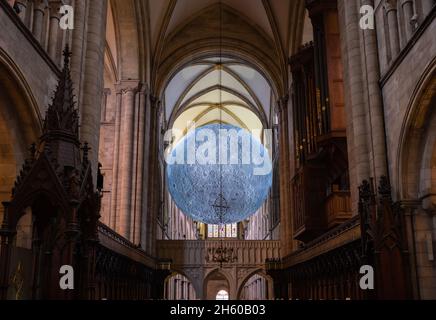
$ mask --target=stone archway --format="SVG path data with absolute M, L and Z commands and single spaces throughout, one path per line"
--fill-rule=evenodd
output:
M 41 123 L 37 105 L 23 75 L 7 54 L 0 50 L 0 202 L 9 199 L 14 182 L 27 154 L 27 150 L 40 134 L 41 130 Z M 0 205 L 0 220 L 3 216 L 3 207 Z
M 434 152 L 434 143 L 436 138 L 435 125 L 436 84 L 436 60 L 434 60 L 430 67 L 426 71 L 415 89 L 415 93 L 410 103 L 402 130 L 401 145 L 398 158 L 399 163 L 398 182 L 399 198 L 404 199 L 417 199 L 425 196 L 425 193 L 434 193 L 431 176 L 434 164 L 432 160 Z
M 164 296 L 166 300 L 195 300 L 198 298 L 197 285 L 191 281 L 191 279 L 183 273 L 174 271 L 165 279 L 164 286 L 165 284 L 164 292 Z M 172 294 L 172 296 L 169 295 Z
M 274 298 L 274 296 L 273 279 L 268 275 L 267 275 L 264 269 L 257 269 L 253 270 L 249 270 L 241 280 L 239 281 L 238 286 L 237 295 L 237 299 L 240 300 L 243 298 L 243 292 L 245 287 L 250 281 L 252 279 L 258 275 L 259 279 L 263 279 L 264 281 L 264 285 L 267 286 L 261 290 L 266 289 L 265 296 L 266 297 L 261 297 L 268 300 Z M 244 297 L 244 300 L 247 300 L 247 297 Z
M 436 299 L 436 291 L 431 285 L 436 279 L 436 269 L 431 259 L 434 251 L 436 224 L 436 99 L 436 60 L 433 60 L 417 85 L 409 106 L 403 126 L 398 161 L 397 195 L 405 211 L 407 233 L 410 249 L 411 247 L 410 263 L 412 270 L 414 295 L 422 299 Z
M 217 295 L 221 291 L 226 291 L 229 295 L 229 299 L 235 299 L 232 296 L 232 283 L 229 278 L 225 271 L 217 269 L 215 269 L 208 274 L 205 278 L 203 284 L 203 295 L 206 300 L 215 300 Z

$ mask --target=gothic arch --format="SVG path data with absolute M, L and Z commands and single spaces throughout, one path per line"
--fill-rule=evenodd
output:
M 209 55 L 216 56 L 218 52 L 220 56 L 233 57 L 241 59 L 262 73 L 269 82 L 277 97 L 286 90 L 282 68 L 284 67 L 274 61 L 281 61 L 274 50 L 266 51 L 265 48 L 271 48 L 275 46 L 273 41 L 253 24 L 248 18 L 242 19 L 233 8 L 223 5 L 222 15 L 229 17 L 239 17 L 238 19 L 228 19 L 229 23 L 225 23 L 226 29 L 219 33 L 216 27 L 220 24 L 216 17 L 220 17 L 220 5 L 214 4 L 195 14 L 166 37 L 163 47 L 165 49 L 159 57 L 155 88 L 157 93 L 162 94 L 166 86 L 174 75 L 187 64 L 200 57 Z M 239 30 L 241 27 L 251 35 L 252 39 L 245 41 L 239 40 L 232 30 Z
M 198 281 L 192 281 L 195 280 L 195 275 L 190 274 L 183 269 L 175 267 L 177 268 L 172 268 L 171 273 L 171 274 L 167 276 L 164 283 L 165 283 L 173 277 L 177 275 L 180 275 L 186 278 L 191 284 L 195 292 L 197 299 L 199 296 L 200 290 Z
M 203 285 L 203 295 L 205 299 L 216 296 L 217 292 L 221 290 L 225 290 L 229 293 L 229 297 L 231 300 L 236 298 L 235 294 L 237 289 L 234 286 L 235 281 L 233 281 L 231 274 L 224 269 L 219 268 L 215 268 L 207 273 L 204 278 L 202 285 Z M 219 284 L 214 288 L 213 292 L 208 291 L 210 281 L 214 281 L 214 277 L 224 284 Z
M 283 92 L 284 88 L 279 78 L 276 68 L 266 64 L 270 59 L 264 55 L 259 53 L 255 54 L 256 48 L 252 47 L 247 48 L 243 46 L 238 46 L 237 42 L 224 39 L 220 43 L 219 39 L 208 39 L 206 43 L 198 42 L 182 47 L 159 66 L 159 70 L 156 77 L 156 91 L 160 97 L 172 78 L 185 67 L 189 64 L 198 59 L 210 57 L 216 57 L 218 53 L 222 58 L 237 59 L 256 70 L 262 74 L 268 82 L 274 92 L 275 96 L 279 96 Z
M 181 104 L 178 108 L 174 108 L 169 120 L 170 128 L 174 122 L 182 113 L 188 109 L 193 106 L 192 102 L 199 98 L 200 98 L 208 93 L 218 90 L 228 93 L 243 101 L 247 105 L 249 110 L 256 114 L 262 123 L 262 125 L 266 128 L 268 127 L 268 123 L 265 115 L 263 111 L 258 109 L 258 107 L 254 106 L 248 99 L 239 93 L 235 90 L 231 88 L 219 85 L 214 85 L 203 90 L 197 93 L 191 97 Z
M 237 290 L 237 299 L 240 300 L 242 292 L 243 289 L 249 279 L 256 275 L 259 275 L 267 280 L 268 284 L 268 288 L 269 294 L 272 294 L 273 290 L 273 280 L 270 276 L 266 274 L 265 270 L 261 268 L 247 272 L 245 275 L 239 282 Z
M 398 167 L 398 197 L 402 199 L 417 200 L 427 195 L 433 198 L 436 191 L 436 114 L 435 108 L 436 104 L 436 58 L 427 68 L 417 85 L 407 111 L 401 132 L 399 153 L 397 158 L 399 162 Z
M 37 138 L 40 134 L 41 130 L 41 117 L 37 103 L 25 78 L 18 67 L 8 55 L 0 47 L 0 142 L 1 146 L 0 151 L 0 200 L 5 200 L 9 198 L 17 174 L 26 156 L 26 150 Z M 0 208 L 1 213 L 4 208 Z

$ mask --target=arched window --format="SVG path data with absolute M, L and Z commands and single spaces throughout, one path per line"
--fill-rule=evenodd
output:
M 235 224 L 219 225 L 208 225 L 208 238 L 237 238 L 238 236 L 237 227 L 237 223 L 233 223 Z
M 224 290 L 220 290 L 217 294 L 216 296 L 216 300 L 229 300 L 229 296 L 228 292 Z

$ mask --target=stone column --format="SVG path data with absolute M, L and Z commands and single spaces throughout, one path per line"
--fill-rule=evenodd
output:
M 160 105 L 160 100 L 152 96 L 150 105 L 150 124 L 148 134 L 150 140 L 149 143 L 149 150 L 152 151 L 148 153 L 148 170 L 149 174 L 148 178 L 147 199 L 147 215 L 146 244 L 146 251 L 153 256 L 155 252 L 156 216 L 159 209 L 160 187 L 160 179 L 158 157 L 158 117 Z
M 279 145 L 280 151 L 279 159 L 280 171 L 280 230 L 281 238 L 283 242 L 282 247 L 282 255 L 286 256 L 292 249 L 293 238 L 292 240 L 293 232 L 291 201 L 290 180 L 291 182 L 290 171 L 290 161 L 292 161 L 289 156 L 289 139 L 288 130 L 289 126 L 288 113 L 288 96 L 282 98 L 278 101 L 280 113 L 280 141 Z
M 368 111 L 369 121 L 367 121 L 367 128 L 371 135 L 370 141 L 368 143 L 371 147 L 371 173 L 377 182 L 381 176 L 386 176 L 388 171 L 387 164 L 387 158 L 385 129 L 382 94 L 379 83 L 380 79 L 380 75 L 379 54 L 377 44 L 376 30 L 367 29 L 363 31 L 365 65 L 365 69 L 364 73 L 366 78 L 367 87 Z M 367 5 L 374 6 L 374 0 L 364 0 L 363 3 Z M 405 0 L 411 2 L 411 0 Z
M 390 43 L 392 58 L 393 60 L 399 54 L 400 50 L 399 32 L 398 28 L 397 11 L 397 0 L 386 0 L 384 5 L 388 21 L 388 27 Z
M 403 10 L 404 17 L 404 21 L 407 39 L 408 40 L 410 39 L 413 33 L 414 29 L 411 21 L 414 14 L 413 1 L 414 0 L 402 0 L 401 3 Z
M 74 30 L 72 31 L 71 44 L 72 55 L 71 60 L 71 75 L 74 85 L 77 102 L 80 110 L 82 109 L 82 100 L 83 96 L 82 92 L 83 86 L 82 79 L 83 81 L 83 76 L 84 64 L 85 60 L 84 58 L 86 50 L 86 41 L 87 37 L 86 28 L 86 18 L 88 10 L 87 2 L 82 0 L 77 0 L 74 4 Z M 67 41 L 71 41 L 68 38 Z
M 123 236 L 132 241 L 131 226 L 133 221 L 132 216 L 132 191 L 133 172 L 134 158 L 133 160 L 134 150 L 134 133 L 135 111 L 136 94 L 138 90 L 139 81 L 125 80 L 119 86 L 121 93 L 120 134 L 119 135 L 119 157 L 117 183 L 119 187 L 117 194 L 117 231 Z
M 148 213 L 149 215 L 148 205 L 150 200 L 150 196 L 151 192 L 149 188 L 150 166 L 150 149 L 153 153 L 157 151 L 151 149 L 151 126 L 153 121 L 152 116 L 154 114 L 153 109 L 155 108 L 154 104 L 158 102 L 150 95 L 149 89 L 147 87 L 147 96 L 145 97 L 144 106 L 145 110 L 144 111 L 144 141 L 143 145 L 144 150 L 143 154 L 142 181 L 142 189 L 141 218 L 141 229 L 140 242 L 143 249 L 146 250 L 149 244 L 148 232 L 150 227 L 149 222 Z M 170 232 L 172 229 L 170 226 Z M 172 223 L 172 220 L 169 221 Z
M 116 89 L 115 122 L 115 134 L 113 156 L 112 184 L 111 197 L 110 211 L 109 216 L 109 226 L 115 230 L 117 230 L 117 218 L 118 214 L 117 207 L 118 200 L 119 180 L 120 142 L 121 116 L 122 90 L 119 86 Z
M 138 99 L 136 107 L 135 134 L 135 138 L 134 179 L 132 179 L 132 188 L 134 191 L 132 194 L 133 217 L 134 221 L 131 228 L 132 240 L 135 244 L 141 244 L 141 236 L 143 221 L 143 213 L 142 209 L 143 203 L 144 183 L 145 153 L 145 143 L 146 109 L 147 105 L 146 101 L 148 97 L 148 90 L 146 86 L 142 86 L 138 94 Z
M 94 176 L 92 180 L 96 181 L 98 166 L 99 138 L 101 107 L 101 102 L 103 90 L 104 60 L 107 8 L 107 0 L 90 1 L 89 6 L 87 30 L 86 53 L 84 64 L 83 81 L 83 95 L 81 113 L 81 130 L 80 135 L 81 141 L 87 141 L 91 149 L 89 156 Z
M 357 212 L 358 192 L 357 192 L 360 182 L 370 177 L 370 166 L 368 136 L 368 124 L 367 119 L 368 111 L 365 107 L 364 89 L 367 85 L 363 80 L 364 69 L 362 67 L 362 53 L 359 22 L 360 17 L 359 12 L 359 8 L 355 1 L 343 0 L 338 0 L 338 11 L 341 41 L 341 46 L 344 69 L 344 90 L 345 106 L 347 123 L 346 127 L 350 178 L 350 185 L 352 198 L 353 212 Z
M 42 38 L 43 34 L 44 26 L 43 27 L 44 21 L 45 9 L 47 8 L 46 3 L 44 0 L 35 0 L 34 3 L 33 25 L 33 34 L 35 38 L 38 42 L 42 43 Z
M 50 15 L 49 37 L 48 44 L 48 54 L 56 64 L 61 60 L 59 60 L 58 49 L 59 27 L 60 15 L 59 11 L 62 3 L 59 1 L 53 1 L 49 3 Z

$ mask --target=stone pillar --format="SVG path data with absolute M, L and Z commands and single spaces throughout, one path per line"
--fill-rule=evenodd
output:
M 158 151 L 158 117 L 160 105 L 160 100 L 152 96 L 150 105 L 150 118 L 149 125 L 150 123 L 148 134 L 150 140 L 148 145 L 151 152 L 148 153 L 148 167 L 147 169 L 149 173 L 148 179 L 147 198 L 147 218 L 146 240 L 146 251 L 153 256 L 155 252 L 156 216 L 159 209 L 160 187 L 160 181 Z
M 399 31 L 398 27 L 397 10 L 397 0 L 385 0 L 385 8 L 388 21 L 388 27 L 390 43 L 392 58 L 393 60 L 399 54 L 400 50 Z
M 44 0 L 35 0 L 34 3 L 33 25 L 33 34 L 35 38 L 38 42 L 42 43 L 43 32 L 44 28 L 44 21 L 45 9 L 47 8 L 46 3 Z
M 404 227 L 405 234 L 407 241 L 407 246 L 409 253 L 408 257 L 410 269 L 409 268 L 411 283 L 411 289 L 414 299 L 421 299 L 420 293 L 419 276 L 418 271 L 419 267 L 417 250 L 422 250 L 422 246 L 417 246 L 417 232 L 416 228 L 417 222 L 417 217 L 419 217 L 418 209 L 422 203 L 418 200 L 402 200 L 399 202 L 403 211 L 404 219 L 405 220 Z M 424 224 L 419 220 L 419 228 L 426 224 Z M 419 260 L 422 261 L 421 256 Z
M 408 40 L 410 39 L 413 33 L 414 29 L 411 21 L 414 14 L 413 1 L 414 0 L 402 0 L 401 3 L 403 10 L 404 17 L 404 21 L 407 39 Z
M 101 107 L 101 102 L 103 90 L 104 60 L 106 26 L 107 8 L 107 0 L 90 1 L 89 6 L 87 32 L 86 53 L 84 64 L 83 81 L 83 95 L 81 113 L 81 124 L 80 139 L 89 143 L 91 149 L 89 156 L 94 176 L 92 181 L 96 181 L 98 166 L 99 138 Z
M 341 46 L 344 70 L 344 93 L 347 124 L 346 126 L 351 191 L 353 212 L 357 212 L 358 197 L 357 192 L 359 183 L 364 180 L 370 178 L 370 166 L 371 162 L 369 157 L 368 128 L 369 123 L 367 119 L 368 111 L 365 105 L 365 93 L 364 88 L 368 85 L 364 82 L 363 75 L 365 72 L 362 67 L 363 51 L 361 47 L 361 43 L 359 21 L 360 18 L 359 11 L 356 1 L 338 0 L 338 11 L 341 41 Z
M 79 0 L 74 2 L 74 29 L 72 33 L 71 46 L 72 53 L 71 62 L 71 77 L 73 81 L 74 85 L 77 103 L 81 112 L 82 107 L 83 89 L 82 78 L 83 80 L 84 61 L 85 63 L 84 54 L 86 51 L 86 45 L 87 33 L 85 32 L 86 28 L 86 22 L 85 18 L 88 10 L 87 1 Z
M 56 64 L 60 61 L 59 58 L 58 49 L 59 27 L 60 15 L 59 11 L 62 3 L 59 1 L 53 1 L 49 3 L 50 15 L 49 37 L 48 44 L 48 54 Z
M 149 179 L 150 175 L 150 150 L 155 153 L 155 149 L 151 149 L 151 142 L 152 138 L 151 133 L 151 127 L 152 123 L 156 119 L 152 119 L 153 111 L 155 107 L 154 104 L 158 102 L 151 95 L 148 88 L 144 88 L 148 94 L 144 98 L 144 135 L 143 150 L 144 148 L 143 157 L 144 161 L 142 163 L 142 185 L 141 204 L 140 211 L 141 209 L 140 238 L 140 242 L 143 249 L 146 250 L 149 243 L 149 227 L 150 229 L 148 214 L 149 213 L 148 206 L 150 199 Z
M 283 242 L 282 247 L 282 255 L 285 255 L 291 252 L 293 242 L 292 237 L 293 233 L 291 201 L 290 183 L 291 179 L 290 174 L 290 161 L 292 161 L 289 156 L 289 139 L 288 130 L 289 126 L 288 113 L 288 97 L 284 97 L 278 101 L 280 113 L 280 141 L 279 145 L 280 151 L 279 159 L 280 171 L 280 214 L 281 218 L 280 229 L 281 238 Z
M 113 156 L 112 186 L 111 195 L 111 200 L 109 216 L 109 226 L 115 230 L 117 230 L 117 219 L 118 213 L 117 209 L 118 197 L 119 183 L 119 179 L 120 147 L 120 141 L 121 119 L 122 89 L 118 87 L 116 90 L 116 95 L 115 118 L 115 134 Z
M 121 111 L 120 115 L 119 158 L 118 184 L 119 188 L 117 192 L 117 231 L 123 236 L 132 241 L 131 224 L 133 223 L 132 214 L 132 191 L 133 169 L 134 161 L 133 157 L 134 151 L 134 134 L 135 112 L 136 94 L 138 90 L 139 81 L 126 80 L 121 82 L 118 88 L 121 90 Z
M 385 129 L 382 94 L 379 83 L 380 77 L 379 53 L 378 51 L 376 30 L 367 29 L 363 31 L 364 49 L 365 60 L 364 73 L 366 78 L 367 88 L 369 122 L 367 122 L 368 132 L 372 133 L 368 143 L 371 147 L 370 159 L 371 163 L 371 175 L 378 181 L 381 176 L 386 176 L 388 171 L 387 164 L 387 158 Z M 374 0 L 363 0 L 364 4 L 374 6 Z
M 145 165 L 144 161 L 145 149 L 145 143 L 146 109 L 147 104 L 146 101 L 148 97 L 148 90 L 146 86 L 142 86 L 138 96 L 136 117 L 135 140 L 135 150 L 134 167 L 135 173 L 132 180 L 132 188 L 135 192 L 132 192 L 132 202 L 134 218 L 132 226 L 132 241 L 136 244 L 141 244 L 141 232 L 143 216 L 142 210 L 144 186 L 144 171 Z

